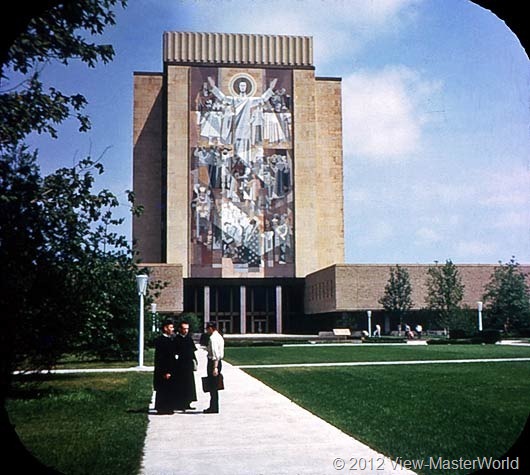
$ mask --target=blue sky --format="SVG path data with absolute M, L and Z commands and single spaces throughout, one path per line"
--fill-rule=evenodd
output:
M 41 150 L 41 167 L 45 173 L 89 155 L 102 158 L 107 172 L 97 182 L 125 199 L 124 190 L 132 188 L 132 149 L 133 71 L 162 71 L 162 32 L 168 30 L 313 35 L 316 75 L 342 77 L 343 94 L 345 242 L 347 263 L 428 263 L 450 259 L 457 263 L 494 263 L 515 257 L 520 262 L 530 263 L 530 109 L 529 105 L 530 63 L 517 38 L 498 17 L 467 0 L 310 0 L 254 1 L 158 0 L 130 0 L 127 9 L 117 11 L 117 24 L 95 41 L 112 43 L 117 53 L 113 62 L 93 70 L 74 62 L 69 66 L 47 65 L 43 77 L 64 91 L 84 93 L 89 102 L 88 110 L 93 126 L 89 133 L 77 133 L 74 121 L 61 126 L 59 140 L 34 136 L 30 142 Z M 129 218 L 121 231 L 129 237 L 131 224 Z M 126 205 L 119 211 L 127 217 Z

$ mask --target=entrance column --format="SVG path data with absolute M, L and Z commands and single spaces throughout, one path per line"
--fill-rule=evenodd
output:
M 246 286 L 242 285 L 240 287 L 240 330 L 241 334 L 245 334 L 247 332 L 246 325 Z
M 206 323 L 210 321 L 210 287 L 208 286 L 204 286 L 204 322 Z
M 281 285 L 277 285 L 276 288 L 276 333 L 280 333 L 279 334 L 283 333 L 283 329 L 282 300 L 282 289 Z
M 385 315 L 384 328 L 385 333 L 390 333 L 391 329 L 390 318 L 388 315 L 386 317 Z

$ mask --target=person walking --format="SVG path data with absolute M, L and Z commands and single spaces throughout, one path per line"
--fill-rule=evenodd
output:
M 407 339 L 414 339 L 414 334 L 410 326 L 411 325 L 405 324 L 405 332 Z
M 175 379 L 175 409 L 183 411 L 195 408 L 190 406 L 192 402 L 197 400 L 194 371 L 197 367 L 197 360 L 195 353 L 197 349 L 195 344 L 189 333 L 190 324 L 186 321 L 181 321 L 178 327 L 178 331 L 174 339 L 175 345 L 175 352 L 178 357 L 177 361 Z
M 210 380 L 210 385 L 211 389 L 210 394 L 210 406 L 202 412 L 207 413 L 219 413 L 218 379 L 222 370 L 222 360 L 224 357 L 224 339 L 218 331 L 215 323 L 209 322 L 206 325 L 206 330 L 209 336 L 207 350 L 208 354 L 207 369 L 207 375 Z
M 172 319 L 166 319 L 162 324 L 162 334 L 156 338 L 154 344 L 155 348 L 153 385 L 156 393 L 155 398 L 155 409 L 158 414 L 173 414 L 176 394 L 175 389 L 175 377 L 177 370 L 177 363 L 174 340 L 174 323 Z

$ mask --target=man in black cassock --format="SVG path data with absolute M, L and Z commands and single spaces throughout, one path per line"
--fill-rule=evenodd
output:
M 166 319 L 162 325 L 162 335 L 158 336 L 155 340 L 154 380 L 153 385 L 156 392 L 155 401 L 155 408 L 158 414 L 173 414 L 176 398 L 176 386 L 177 364 L 174 328 L 174 322 L 170 319 Z
M 183 320 L 179 325 L 177 333 L 174 340 L 176 349 L 176 354 L 178 355 L 175 382 L 175 392 L 176 396 L 175 405 L 175 409 L 184 411 L 188 409 L 194 409 L 191 405 L 192 402 L 197 400 L 194 372 L 197 364 L 195 353 L 197 349 L 193 340 L 189 334 L 189 323 Z

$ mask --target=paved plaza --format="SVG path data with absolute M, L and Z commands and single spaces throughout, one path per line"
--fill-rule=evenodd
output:
M 141 475 L 205 475 L 209 474 L 224 475 L 305 475 L 310 474 L 319 475 L 351 473 L 350 469 L 357 463 L 357 468 L 365 468 L 362 474 L 413 474 L 414 472 L 402 469 L 395 463 L 299 406 L 241 370 L 225 362 L 223 368 L 226 389 L 220 392 L 220 414 L 203 414 L 202 410 L 209 406 L 209 395 L 202 392 L 200 378 L 206 374 L 206 363 L 205 352 L 198 350 L 199 368 L 195 375 L 197 388 L 198 401 L 194 404 L 197 410 L 169 415 L 156 415 L 151 404 Z

